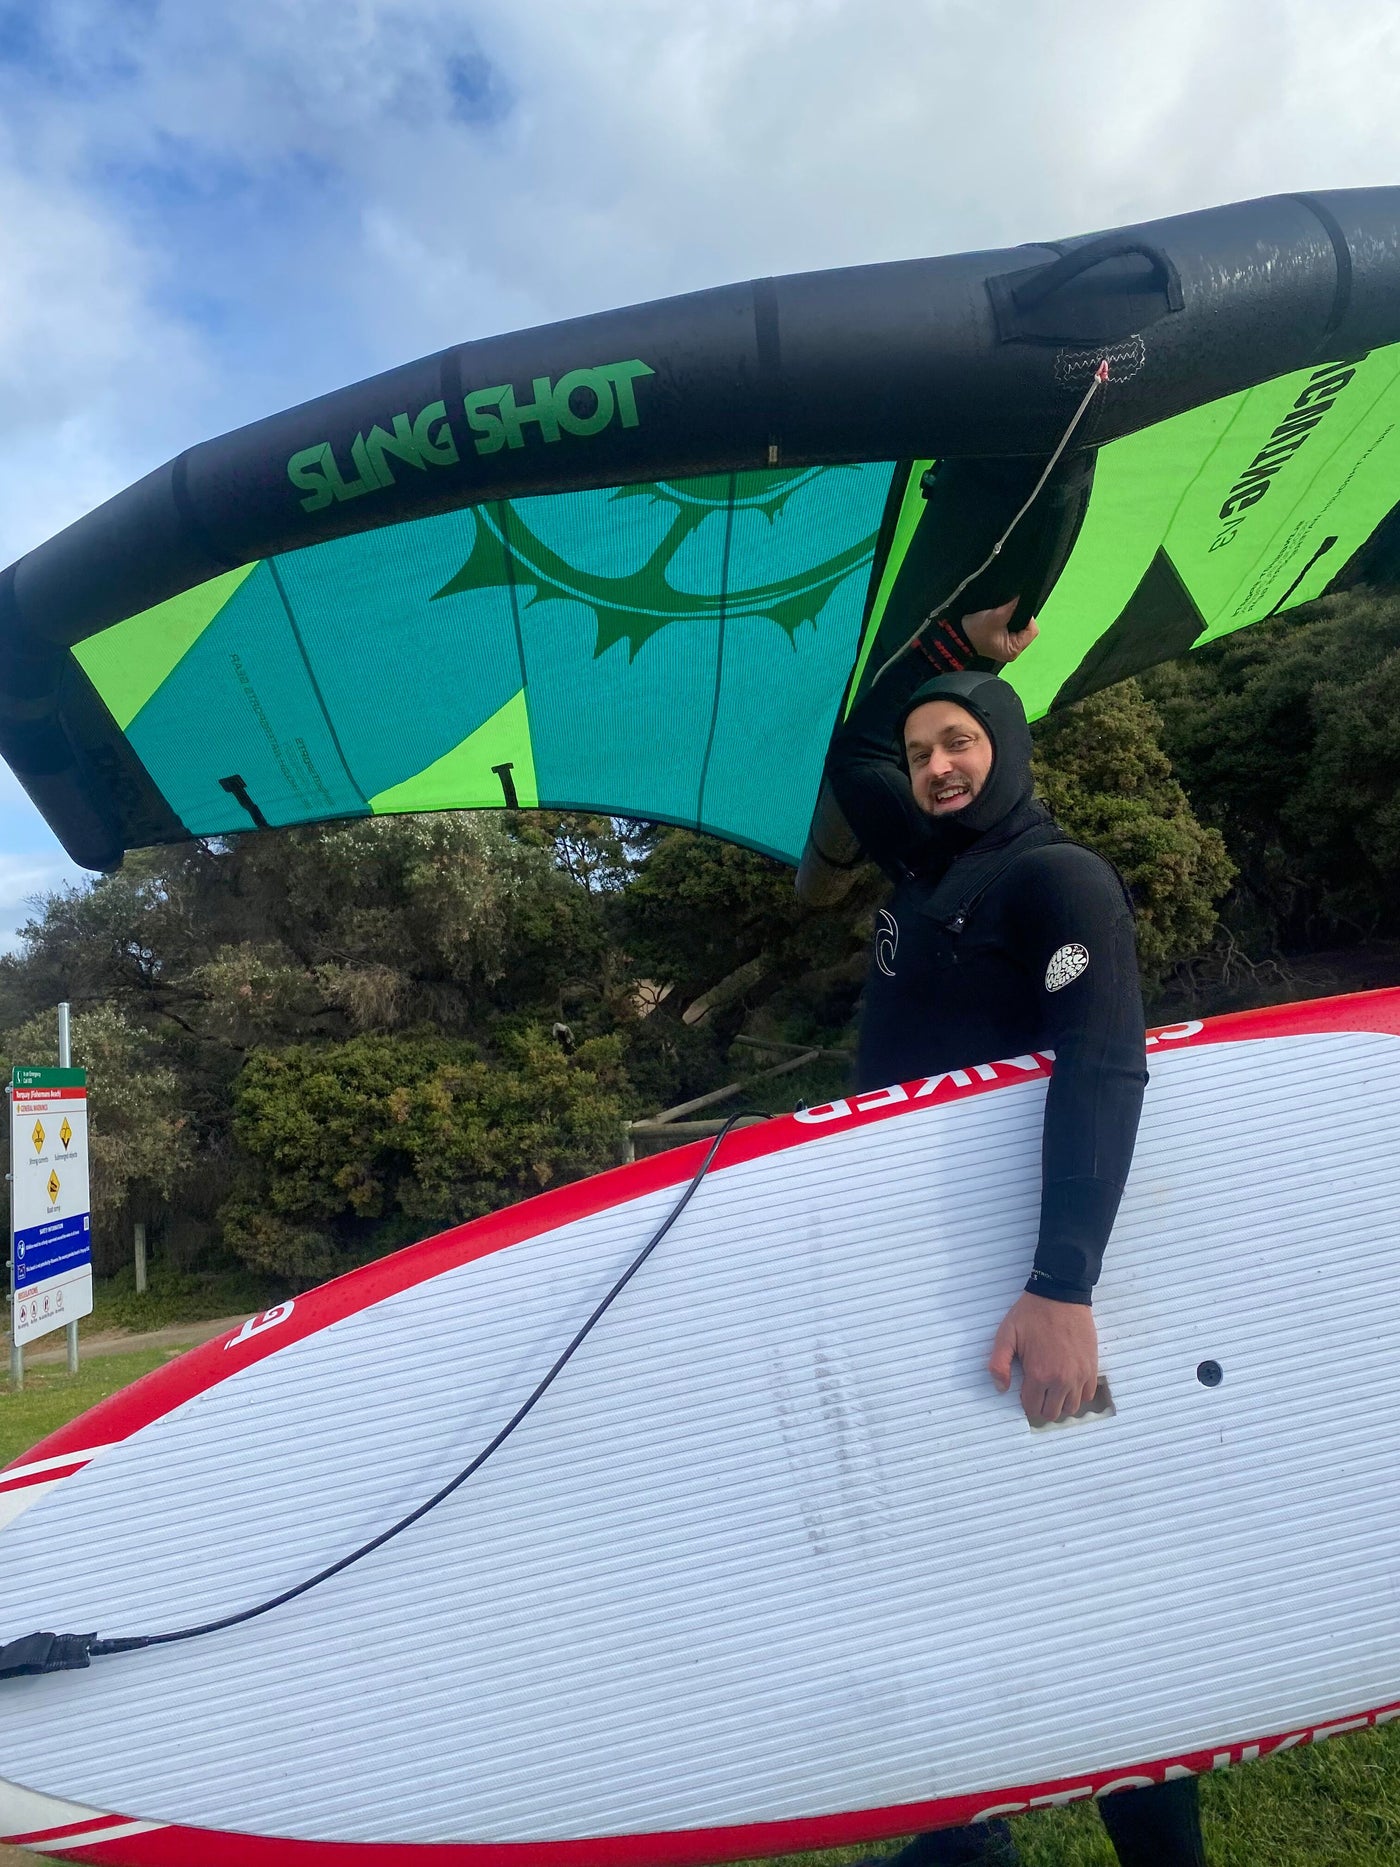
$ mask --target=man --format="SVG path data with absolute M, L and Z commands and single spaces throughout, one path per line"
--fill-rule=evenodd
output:
M 1031 1051 L 1054 1050 L 1055 1063 L 1046 1098 L 1039 1233 L 1026 1286 L 996 1330 L 988 1371 L 1003 1392 L 1021 1364 L 1021 1404 L 1032 1423 L 1071 1416 L 1092 1400 L 1099 1378 L 1092 1295 L 1131 1161 L 1145 1080 L 1144 1021 L 1131 911 L 1121 880 L 1107 862 L 1065 837 L 1033 794 L 1030 733 L 1018 696 L 993 672 L 1034 640 L 1035 623 L 1012 633 L 1013 603 L 963 618 L 961 631 L 943 621 L 922 652 L 940 673 L 916 686 L 896 667 L 856 706 L 829 753 L 827 774 L 854 832 L 895 885 L 879 920 L 858 1048 L 859 1089 L 871 1089 Z M 1123 1867 L 1204 1867 L 1194 1778 L 1108 1797 L 1099 1806 Z M 1017 1860 L 1009 1828 L 997 1822 L 921 1836 L 896 1858 L 901 1867 Z

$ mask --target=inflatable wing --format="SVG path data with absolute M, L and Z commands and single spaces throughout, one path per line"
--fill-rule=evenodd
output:
M 23 558 L 0 578 L 0 749 L 75 861 L 106 869 L 132 847 L 269 826 L 446 807 L 574 807 L 685 824 L 796 861 L 813 818 L 825 749 L 842 707 L 985 555 L 1037 487 L 1103 362 L 1109 374 L 991 571 L 970 583 L 964 609 L 1017 593 L 1040 614 L 1042 637 L 1009 673 L 1034 715 L 1323 592 L 1387 574 L 1400 540 L 1400 188 L 1261 200 L 1053 245 L 755 281 L 456 347 L 191 449 Z

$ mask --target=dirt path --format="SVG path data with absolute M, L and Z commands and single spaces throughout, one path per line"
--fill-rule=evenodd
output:
M 149 1349 L 184 1348 L 200 1344 L 238 1327 L 247 1319 L 245 1314 L 213 1320 L 175 1325 L 148 1332 L 114 1330 L 83 1337 L 80 1342 L 80 1357 L 84 1360 L 106 1355 L 142 1352 Z M 63 1365 L 66 1361 L 66 1345 L 60 1333 L 45 1348 L 25 1350 L 25 1366 Z M 9 1866 L 0 1853 L 0 1867 Z

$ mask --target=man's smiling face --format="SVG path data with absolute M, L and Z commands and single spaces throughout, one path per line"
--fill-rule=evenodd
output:
M 932 700 L 912 710 L 904 724 L 905 749 L 915 800 L 919 807 L 932 817 L 950 816 L 966 808 L 982 790 L 993 764 L 994 749 L 988 734 L 968 711 L 947 700 Z

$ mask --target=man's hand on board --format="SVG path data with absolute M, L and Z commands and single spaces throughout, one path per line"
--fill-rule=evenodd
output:
M 1026 1292 L 1019 1297 L 999 1326 L 987 1367 L 999 1391 L 1006 1392 L 1011 1383 L 1013 1357 L 1021 1360 L 1021 1406 L 1032 1426 L 1072 1416 L 1093 1399 L 1098 1386 L 1098 1343 L 1092 1308 L 1086 1305 L 1061 1302 Z

